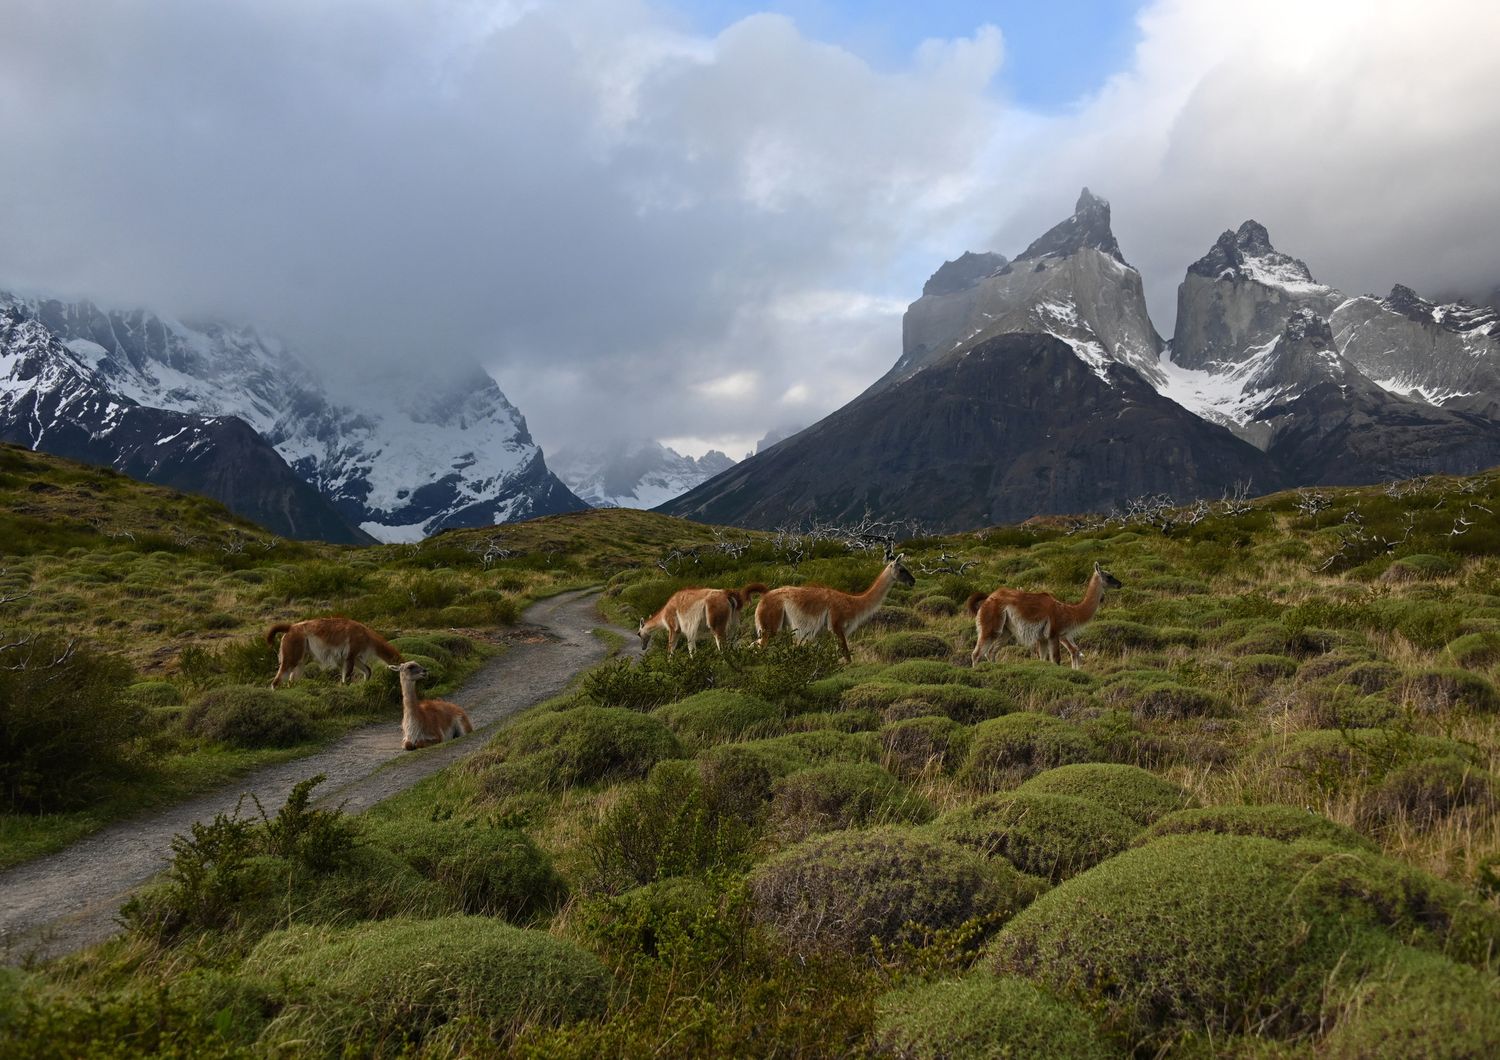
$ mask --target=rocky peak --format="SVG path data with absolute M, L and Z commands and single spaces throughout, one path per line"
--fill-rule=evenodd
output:
M 1310 350 L 1319 351 L 1335 349 L 1334 337 L 1331 326 L 1327 319 L 1307 308 L 1298 308 L 1289 318 L 1283 334 L 1288 343 L 1299 344 Z
M 1407 285 L 1395 284 L 1387 298 L 1380 301 L 1386 308 L 1419 324 L 1435 324 L 1448 331 L 1461 334 L 1481 329 L 1500 321 L 1500 312 L 1491 306 L 1477 306 L 1469 300 L 1461 298 L 1451 303 L 1441 304 L 1423 298 Z
M 1017 257 L 1017 261 L 1035 259 L 1050 256 L 1067 256 L 1085 248 L 1094 248 L 1124 263 L 1124 259 L 1111 228 L 1109 203 L 1084 187 L 1077 202 L 1073 215 L 1048 231 L 1031 244 Z
M 955 293 L 973 286 L 1007 264 L 1005 255 L 989 252 L 964 252 L 959 258 L 944 262 L 923 287 L 922 293 L 924 297 Z
M 1188 267 L 1189 273 L 1213 279 L 1226 278 L 1248 278 L 1276 286 L 1292 284 L 1312 285 L 1316 283 L 1306 264 L 1300 260 L 1277 251 L 1271 242 L 1267 228 L 1252 218 L 1242 223 L 1238 230 L 1223 232 L 1208 253 Z

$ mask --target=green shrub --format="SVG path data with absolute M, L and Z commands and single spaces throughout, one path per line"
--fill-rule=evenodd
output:
M 888 723 L 880 730 L 881 746 L 886 760 L 897 774 L 912 777 L 919 776 L 931 767 L 943 772 L 952 772 L 966 755 L 972 730 L 947 717 L 938 715 L 925 715 Z
M 655 957 L 662 946 L 690 931 L 693 922 L 711 914 L 716 904 L 714 896 L 701 881 L 682 877 L 669 877 L 618 894 L 589 901 L 583 908 L 582 929 L 591 945 L 617 960 L 622 961 L 640 956 Z
M 916 685 L 931 685 L 954 684 L 976 687 L 984 682 L 972 669 L 961 668 L 950 663 L 927 659 L 913 659 L 885 667 L 878 675 L 878 680 Z
M 277 653 L 258 636 L 227 641 L 216 650 L 196 645 L 186 646 L 179 657 L 179 673 L 192 689 L 204 690 L 227 684 L 267 684 L 277 671 Z
M 1492 667 L 1500 660 L 1500 632 L 1482 631 L 1457 638 L 1446 645 L 1444 651 L 1456 665 L 1468 669 L 1482 669 Z
M 1495 978 L 1413 948 L 1392 946 L 1373 961 L 1372 971 L 1339 999 L 1344 1012 L 1333 1027 L 1317 1044 L 1317 1054 L 1335 1060 L 1364 1060 L 1369 1057 L 1386 1056 L 1425 1060 L 1462 1060 L 1500 1055 L 1500 986 Z
M 402 818 L 379 825 L 375 841 L 410 864 L 418 873 L 439 885 L 452 898 L 455 908 L 471 914 L 499 916 L 516 923 L 547 916 L 560 905 L 568 890 L 545 853 L 523 832 L 475 820 Z
M 421 656 L 434 660 L 445 667 L 450 666 L 453 661 L 453 653 L 434 636 L 408 635 L 393 638 L 390 642 L 404 657 Z
M 1376 784 L 1395 768 L 1426 758 L 1452 756 L 1477 764 L 1480 756 L 1473 747 L 1443 738 L 1427 736 L 1390 728 L 1306 730 L 1285 737 L 1267 739 L 1260 744 L 1257 753 L 1284 775 L 1300 778 L 1303 783 L 1324 792 L 1345 791 Z
M 873 938 L 887 945 L 921 942 L 929 932 L 957 926 L 980 916 L 998 921 L 1016 913 L 1033 895 L 1033 886 L 1004 861 L 988 861 L 963 848 L 893 828 L 816 836 L 759 864 L 748 878 L 753 916 L 795 954 L 804 958 L 825 952 L 868 953 Z
M 1125 700 L 1135 717 L 1146 719 L 1181 719 L 1185 718 L 1223 716 L 1226 712 L 1225 704 L 1214 695 L 1170 681 L 1162 681 L 1142 688 Z
M 1083 1010 L 1024 979 L 978 975 L 962 980 L 943 981 L 890 992 L 877 999 L 876 1035 L 881 1053 L 913 1060 L 1052 1060 L 1059 1057 L 1100 1060 L 1123 1055 L 1111 1046 Z
M 1253 654 L 1244 656 L 1235 660 L 1231 671 L 1236 678 L 1256 684 L 1267 683 L 1293 676 L 1299 667 L 1296 661 L 1286 656 L 1277 654 Z
M 1402 676 L 1400 669 L 1388 663 L 1373 660 L 1355 664 L 1339 672 L 1338 681 L 1356 688 L 1367 695 L 1384 692 L 1398 683 Z
M 706 770 L 689 761 L 659 762 L 642 786 L 634 788 L 606 812 L 587 845 L 597 885 L 604 891 L 615 893 L 672 876 L 697 875 L 720 869 L 737 872 L 745 867 L 747 852 L 757 836 L 759 822 L 764 812 L 763 792 L 769 790 L 770 776 L 745 759 L 727 758 Z M 738 768 L 725 770 L 725 762 L 735 762 Z
M 177 686 L 167 681 L 145 681 L 131 684 L 124 691 L 124 695 L 140 706 L 146 708 L 182 705 L 181 693 Z
M 771 820 L 780 834 L 795 841 L 815 833 L 880 824 L 922 823 L 932 819 L 933 810 L 926 800 L 912 792 L 886 770 L 871 762 L 838 762 L 796 772 L 778 780 L 773 785 Z
M 476 758 L 471 768 L 482 773 L 497 762 L 535 755 L 534 767 L 554 785 L 564 786 L 644 776 L 655 762 L 683 755 L 683 748 L 675 735 L 659 719 L 626 709 L 581 706 L 566 710 L 531 714 L 496 734 L 488 751 Z
M 908 631 L 885 634 L 868 640 L 868 648 L 876 658 L 886 661 L 923 659 L 944 660 L 950 657 L 954 652 L 953 646 L 948 639 L 933 633 L 918 631 Z
M 1400 582 L 1447 577 L 1456 572 L 1458 564 L 1453 558 L 1427 554 L 1414 554 L 1399 558 L 1390 564 L 1382 575 L 1381 580 L 1387 582 Z
M 834 730 L 844 732 L 866 732 L 879 729 L 882 717 L 872 710 L 853 711 L 827 711 L 794 715 L 781 724 L 781 728 L 787 732 L 809 732 L 821 730 Z
M 245 971 L 270 983 L 283 1009 L 261 1038 L 262 1046 L 332 1054 L 348 1051 L 394 1053 L 420 1045 L 426 1036 L 449 1023 L 480 1047 L 492 1036 L 502 1039 L 528 1023 L 554 1024 L 602 1014 L 611 990 L 611 977 L 596 958 L 576 946 L 539 931 L 515 928 L 485 917 L 456 917 L 431 920 L 397 920 L 360 924 L 341 929 L 293 928 L 266 936 L 245 961 Z
M 1387 826 L 1400 822 L 1408 822 L 1420 828 L 1429 828 L 1458 809 L 1473 807 L 1483 812 L 1493 811 L 1497 805 L 1497 791 L 1494 778 L 1471 762 L 1453 755 L 1441 755 L 1395 767 L 1371 790 L 1360 799 L 1360 818 L 1371 825 Z
M 922 617 L 912 608 L 886 604 L 866 621 L 862 628 L 886 630 L 904 630 L 922 628 L 925 623 Z
M 1057 882 L 1068 878 L 1126 849 L 1141 825 L 1107 807 L 1077 797 L 1023 792 L 989 795 L 968 806 L 946 813 L 934 823 L 934 831 L 945 839 L 980 852 L 987 857 L 1001 856 L 1025 873 Z
M 1026 782 L 1020 791 L 1073 796 L 1095 802 L 1143 824 L 1149 824 L 1168 813 L 1190 806 L 1193 800 L 1182 788 L 1143 769 L 1131 765 L 1091 763 L 1062 766 L 1043 773 Z
M 1097 680 L 1086 671 L 1074 670 L 1047 662 L 1029 660 L 1025 662 L 991 666 L 981 666 L 974 671 L 981 679 L 985 687 L 993 689 L 1016 705 L 1011 709 L 1037 709 L 1084 702 Z
M 1147 843 L 1163 836 L 1204 833 L 1253 836 L 1287 842 L 1311 840 L 1365 850 L 1374 850 L 1375 846 L 1369 839 L 1352 830 L 1302 808 L 1276 804 L 1257 805 L 1227 805 L 1179 810 L 1163 816 L 1136 837 L 1135 846 Z
M 365 588 L 366 580 L 363 573 L 349 566 L 323 562 L 302 564 L 283 570 L 274 577 L 269 588 L 269 597 L 290 603 L 298 600 L 333 601 L 347 599 Z
M 873 681 L 855 685 L 842 693 L 839 702 L 841 709 L 852 710 L 872 709 L 882 710 L 899 702 L 921 702 L 925 707 L 924 714 L 943 714 L 957 721 L 968 724 L 1005 714 L 1015 709 L 1013 701 L 1004 694 L 993 690 L 951 683 L 929 684 L 909 684 L 897 682 Z
M 126 771 L 132 764 L 132 743 L 146 715 L 141 704 L 124 693 L 135 675 L 123 660 L 97 652 L 92 647 L 49 634 L 24 637 L 0 637 L 0 768 L 0 799 L 6 809 L 27 813 L 59 809 L 80 804 L 91 797 L 99 784 Z
M 1169 837 L 1120 855 L 1046 893 L 1002 931 L 994 946 L 994 968 L 1003 974 L 1018 974 L 1108 1008 L 1112 1019 L 1143 1044 L 1166 1042 L 1185 1030 L 1221 1034 L 1257 1032 L 1272 1037 L 1296 1036 L 1317 1028 L 1330 977 L 1364 966 L 1381 929 L 1405 935 L 1442 903 L 1436 880 L 1419 887 L 1413 871 L 1395 872 L 1381 858 L 1340 847 L 1292 845 L 1246 836 L 1191 835 Z
M 1306 659 L 1329 652 L 1336 646 L 1338 638 L 1330 631 L 1312 628 L 1289 629 L 1279 624 L 1268 624 L 1241 638 L 1228 646 L 1228 651 L 1235 655 L 1274 654 L 1284 655 L 1299 659 Z
M 1410 675 L 1398 685 L 1397 694 L 1402 702 L 1423 713 L 1434 714 L 1445 713 L 1452 710 L 1465 710 L 1481 713 L 1500 713 L 1500 694 L 1486 677 L 1462 669 L 1452 668 L 1426 670 Z
M 697 693 L 682 700 L 656 708 L 652 714 L 667 724 L 689 747 L 702 747 L 740 737 L 755 730 L 772 726 L 780 716 L 780 709 L 744 692 L 715 689 Z
M 1395 723 L 1401 716 L 1401 709 L 1382 695 L 1364 695 L 1354 685 L 1313 682 L 1299 689 L 1298 698 L 1302 706 L 1300 718 L 1304 723 L 1320 729 L 1371 729 Z
M 1115 654 L 1120 654 L 1130 650 L 1157 650 L 1169 644 L 1169 638 L 1159 629 L 1132 621 L 1116 619 L 1100 619 L 1089 624 L 1079 635 L 1083 648 Z
M 1035 774 L 1060 765 L 1087 761 L 1097 755 L 1097 748 L 1080 727 L 1064 720 L 1040 713 L 1022 712 L 988 720 L 975 727 L 962 775 L 967 783 L 985 790 L 1005 788 Z
M 711 748 L 700 757 L 703 762 L 721 761 L 731 756 L 738 758 L 747 756 L 761 763 L 772 777 L 781 777 L 798 770 L 833 762 L 872 762 L 878 759 L 880 751 L 876 734 L 866 732 L 850 733 L 827 730 L 791 734 Z
M 208 692 L 188 708 L 183 717 L 185 730 L 194 736 L 243 748 L 266 748 L 289 747 L 306 741 L 313 736 L 312 722 L 307 712 L 293 695 L 255 686 L 228 686 Z

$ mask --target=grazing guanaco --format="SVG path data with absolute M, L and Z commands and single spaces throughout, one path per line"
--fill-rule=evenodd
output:
M 754 595 L 767 592 L 767 587 L 759 583 L 752 583 L 738 589 L 692 588 L 678 590 L 651 618 L 643 619 L 637 631 L 643 651 L 648 647 L 653 634 L 658 629 L 666 630 L 668 638 L 668 654 L 673 653 L 679 636 L 686 639 L 689 655 L 693 654 L 697 641 L 706 634 L 711 635 L 721 652 L 733 641 L 742 611 Z
M 366 679 L 372 674 L 371 664 L 378 659 L 389 665 L 401 662 L 401 653 L 380 635 L 361 623 L 347 618 L 331 617 L 292 623 L 281 622 L 271 626 L 265 636 L 266 643 L 274 648 L 277 634 L 283 634 L 278 654 L 278 670 L 271 683 L 272 689 L 293 681 L 300 676 L 309 653 L 321 667 L 340 670 L 341 682 L 348 684 L 358 669 Z
M 388 667 L 399 674 L 403 705 L 402 726 L 404 750 L 412 750 L 440 743 L 446 739 L 454 739 L 473 731 L 472 724 L 466 712 L 455 704 L 442 700 L 419 700 L 416 689 L 417 682 L 429 674 L 418 662 L 413 660 Z
M 912 585 L 916 580 L 904 565 L 902 555 L 890 557 L 888 552 L 888 563 L 864 593 L 855 595 L 820 586 L 780 587 L 763 595 L 755 613 L 758 642 L 763 648 L 784 624 L 794 633 L 799 643 L 808 641 L 826 629 L 834 633 L 844 658 L 853 659 L 846 638 L 868 620 L 882 605 L 894 584 Z
M 1091 620 L 1104 598 L 1106 589 L 1120 588 L 1122 583 L 1096 562 L 1082 601 L 1076 604 L 1065 603 L 1044 592 L 1031 592 L 1000 588 L 989 594 L 973 593 L 967 601 L 967 611 L 976 618 L 977 642 L 971 657 L 973 665 L 995 653 L 1007 631 L 1021 645 L 1035 648 L 1038 656 L 1060 664 L 1061 649 L 1067 648 L 1073 669 L 1079 668 L 1083 655 L 1071 638 Z

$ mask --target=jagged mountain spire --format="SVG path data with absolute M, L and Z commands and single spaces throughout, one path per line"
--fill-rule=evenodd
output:
M 1048 256 L 1066 256 L 1086 247 L 1094 248 L 1112 256 L 1123 263 L 1124 259 L 1111 228 L 1109 201 L 1095 195 L 1085 186 L 1077 201 L 1073 215 L 1056 225 L 1030 244 L 1015 261 L 1039 259 Z

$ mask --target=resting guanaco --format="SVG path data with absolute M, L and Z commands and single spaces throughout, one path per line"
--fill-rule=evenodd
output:
M 466 712 L 455 704 L 442 700 L 419 700 L 416 689 L 417 682 L 429 674 L 415 660 L 388 667 L 399 674 L 403 707 L 402 726 L 404 750 L 412 750 L 439 743 L 446 739 L 453 739 L 472 732 L 472 724 Z

